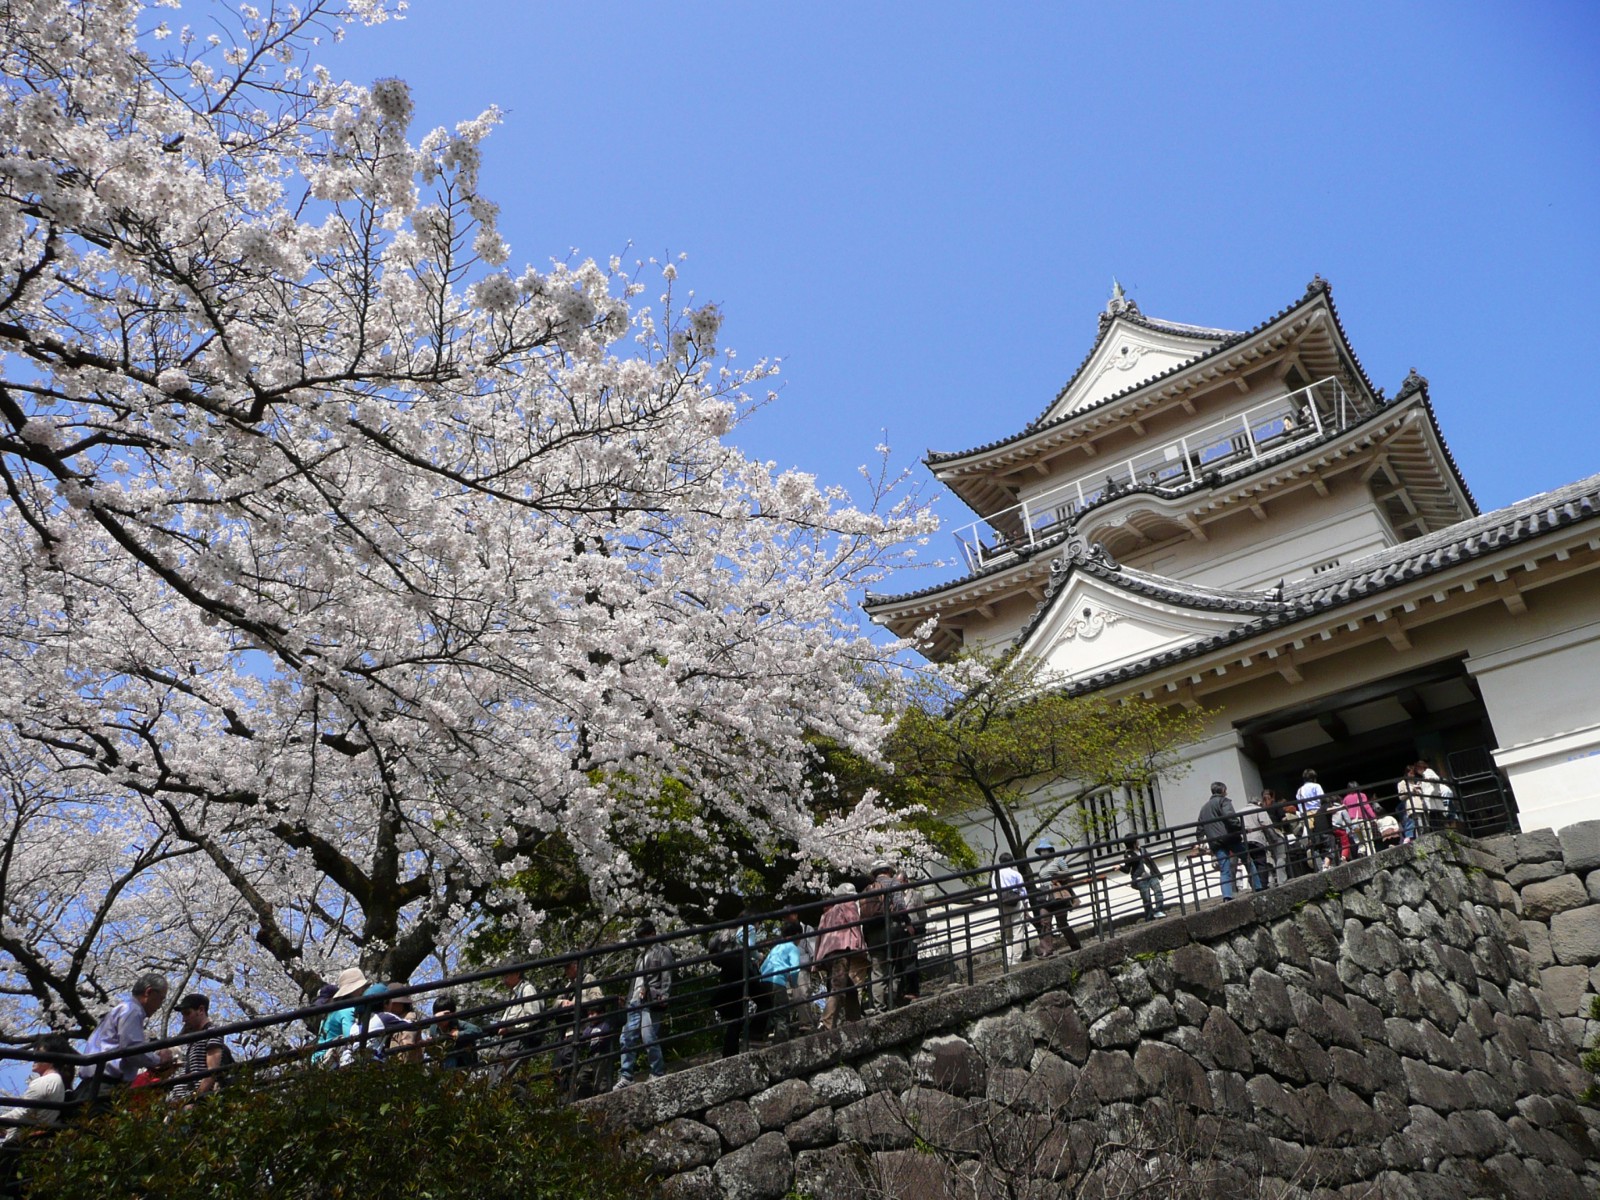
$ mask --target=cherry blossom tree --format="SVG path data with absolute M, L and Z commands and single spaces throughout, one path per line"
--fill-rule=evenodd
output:
M 0 719 L 30 861 L 72 861 L 71 871 L 37 884 L 59 924 L 49 970 L 19 967 L 7 982 L 70 1013 L 124 981 L 89 977 L 95 945 L 139 931 L 146 961 L 173 961 L 225 987 L 295 996 L 349 961 L 397 977 L 451 946 L 484 903 L 517 903 L 506 883 L 558 845 L 602 909 L 637 903 L 650 884 L 629 849 L 668 825 L 696 835 L 731 824 L 800 871 L 872 853 L 890 834 L 872 798 L 819 822 L 805 801 L 808 734 L 873 756 L 884 731 L 856 681 L 899 651 L 859 632 L 849 602 L 930 528 L 925 510 L 876 472 L 869 505 L 740 453 L 727 436 L 767 394 L 775 363 L 740 366 L 718 346 L 719 311 L 678 298 L 674 265 L 562 261 L 515 273 L 477 176 L 495 111 L 409 142 L 410 94 L 399 80 L 352 86 L 311 65 L 316 39 L 389 16 L 379 0 L 182 8 L 172 0 L 39 0 L 5 9 L 0 172 Z M 659 300 L 650 304 L 640 280 L 660 271 Z M 712 840 L 694 870 L 717 877 Z M 662 806 L 668 788 L 694 804 Z

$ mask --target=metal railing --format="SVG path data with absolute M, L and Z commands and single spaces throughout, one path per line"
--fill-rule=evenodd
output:
M 1323 797 L 1330 819 L 1319 820 L 1293 807 L 1244 808 L 1226 846 L 1216 845 L 1217 828 L 1189 822 L 1139 836 L 1136 847 L 1157 873 L 1137 880 L 1129 840 L 1120 836 L 1018 861 L 1021 888 L 1005 893 L 997 865 L 951 872 L 916 883 L 885 883 L 863 894 L 883 902 L 864 915 L 852 890 L 731 921 L 486 968 L 376 994 L 307 1006 L 144 1043 L 139 1052 L 182 1051 L 197 1041 L 226 1038 L 236 1057 L 224 1067 L 150 1079 L 161 1090 L 215 1076 L 228 1088 L 256 1088 L 362 1061 L 427 1061 L 439 1067 L 543 1078 L 570 1100 L 610 1088 L 626 1049 L 625 1025 L 642 1026 L 642 1008 L 658 1023 L 663 1066 L 684 1067 L 855 1020 L 865 997 L 880 1011 L 1016 969 L 1026 960 L 1113 936 L 1121 928 L 1269 887 L 1443 826 L 1476 831 L 1454 807 L 1463 790 L 1454 779 L 1430 797 L 1407 792 L 1407 780 L 1391 780 L 1362 789 L 1371 812 L 1340 790 Z M 129 1056 L 127 1048 L 90 1055 L 31 1048 L 2 1048 L 0 1063 L 50 1063 L 65 1076 L 83 1076 L 63 1103 L 0 1096 L 0 1105 L 23 1113 L 0 1124 L 30 1128 L 42 1113 L 70 1116 L 122 1092 L 129 1085 L 107 1081 L 104 1065 Z M 640 968 L 650 951 L 671 951 L 671 996 L 658 1006 L 639 1003 Z M 803 968 L 788 979 L 776 974 L 771 950 L 794 939 L 780 932 L 785 920 L 800 922 Z M 1499 809 L 1490 813 L 1481 777 L 1471 791 L 1479 813 L 1497 829 L 1516 827 L 1504 785 L 1498 785 Z M 406 1011 L 392 1027 L 371 1016 L 378 1005 L 400 998 Z M 330 1037 L 330 1016 L 356 1010 L 350 1034 Z M 504 985 L 516 975 L 531 982 L 531 993 L 511 994 Z M 437 1002 L 448 993 L 456 1007 L 447 1014 Z
M 969 570 L 979 569 L 1055 533 L 1080 512 L 1103 499 L 1138 489 L 1160 492 L 1195 485 L 1214 473 L 1224 478 L 1250 468 L 1263 457 L 1349 427 L 1357 414 L 1336 377 L 1327 377 L 1298 390 L 1251 407 L 1126 458 L 1105 462 L 1073 479 L 953 531 Z

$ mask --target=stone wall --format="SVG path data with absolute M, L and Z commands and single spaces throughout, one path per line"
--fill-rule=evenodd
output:
M 1592 1003 L 1600 992 L 1600 820 L 1565 827 L 1559 835 L 1549 830 L 1491 839 L 1482 845 L 1499 858 L 1505 873 L 1500 889 L 1502 903 L 1522 917 L 1522 935 L 1539 977 L 1542 1012 L 1561 1021 L 1575 1045 L 1592 1046 L 1600 1034 L 1600 1023 L 1590 1018 Z
M 1191 1196 L 1576 1197 L 1600 1194 L 1600 1116 L 1576 1102 L 1586 1085 L 1564 1001 L 1551 998 L 1566 982 L 1568 921 L 1551 925 L 1547 950 L 1533 916 L 1546 893 L 1574 897 L 1568 867 L 1589 863 L 1582 833 L 1569 850 L 1535 834 L 1493 848 L 1435 837 L 1261 894 L 1161 922 L 853 1026 L 709 1064 L 588 1103 L 615 1125 L 632 1130 L 664 1175 L 663 1195 L 704 1200 L 1005 1194 L 1016 1178 L 972 1186 L 981 1169 L 1069 1177 L 1093 1159 L 1105 1169 L 1107 1136 L 1145 1123 L 1136 1169 L 1156 1170 L 1163 1153 L 1217 1179 Z M 1507 864 L 1562 867 L 1511 883 Z

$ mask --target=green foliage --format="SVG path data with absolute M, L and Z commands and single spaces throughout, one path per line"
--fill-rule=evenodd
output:
M 307 1070 L 283 1081 L 243 1082 L 214 1099 L 174 1112 L 159 1098 L 132 1095 L 105 1114 L 75 1124 L 53 1137 L 29 1164 L 27 1197 L 139 1197 L 151 1200 L 390 1200 L 582 1200 L 649 1194 L 649 1174 L 612 1137 L 596 1130 L 575 1113 L 476 1074 L 394 1062 L 330 1070 Z
M 1107 831 L 1090 828 L 1082 801 L 1109 788 L 1144 785 L 1175 768 L 1177 748 L 1202 736 L 1205 711 L 1170 708 L 1137 698 L 1114 700 L 1098 694 L 1066 695 L 1064 679 L 1014 655 L 1001 660 L 968 654 L 946 671 L 922 674 L 886 749 L 904 788 L 939 818 L 983 809 L 993 817 L 1013 854 L 1023 858 L 1031 841 L 1060 818 L 1075 820 L 1080 834 L 1094 839 Z
M 1596 1077 L 1580 1098 L 1588 1105 L 1600 1107 L 1600 1036 L 1595 1043 L 1588 1048 L 1581 1060 L 1582 1067 Z M 1600 1021 L 1600 995 L 1591 1000 L 1589 1012 L 1589 1016 L 1592 1021 Z

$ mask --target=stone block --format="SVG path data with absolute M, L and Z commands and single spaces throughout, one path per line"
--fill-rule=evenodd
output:
M 1517 835 L 1515 841 L 1516 856 L 1520 862 L 1529 863 L 1558 860 L 1563 856 L 1561 842 L 1553 830 L 1543 829 Z
M 1091 1053 L 1082 1075 L 1082 1081 L 1101 1104 L 1136 1099 L 1140 1095 L 1139 1080 L 1135 1072 L 1132 1057 L 1124 1050 L 1096 1050 Z
M 1534 863 L 1520 863 L 1508 870 L 1505 877 L 1507 883 L 1518 891 L 1531 884 L 1548 880 L 1564 873 L 1565 867 L 1559 858 L 1549 861 Z
M 824 1107 L 816 1110 L 786 1126 L 783 1131 L 785 1139 L 795 1150 L 814 1148 L 830 1144 L 835 1138 L 835 1122 L 833 1109 Z
M 811 1079 L 811 1085 L 820 1100 L 828 1104 L 837 1106 L 858 1100 L 867 1094 L 867 1089 L 860 1076 L 852 1067 L 841 1066 L 821 1073 Z
M 1545 921 L 1530 921 L 1520 922 L 1521 933 L 1528 949 L 1531 961 L 1536 968 L 1542 968 L 1553 964 L 1555 960 L 1550 945 L 1549 927 Z
M 1401 1061 L 1408 1094 L 1414 1104 L 1422 1105 L 1438 1113 L 1449 1113 L 1470 1102 L 1470 1096 L 1459 1074 L 1407 1057 Z
M 761 1128 L 749 1104 L 743 1101 L 732 1101 L 709 1109 L 705 1114 L 705 1122 L 716 1130 L 729 1147 L 741 1147 L 755 1140 L 760 1132 Z
M 1119 1006 L 1092 1024 L 1089 1030 L 1090 1045 L 1101 1049 L 1136 1045 L 1140 1040 L 1141 1035 L 1135 1015 L 1129 1008 Z
M 982 1095 L 987 1085 L 987 1067 L 983 1058 L 971 1044 L 961 1037 L 946 1037 L 928 1038 L 913 1059 L 907 1082 L 913 1079 L 919 1084 L 957 1095 Z
M 918 1086 L 910 1089 L 904 1097 L 902 1120 L 922 1139 L 942 1149 L 958 1153 L 976 1153 L 981 1147 L 984 1102 L 965 1100 L 934 1089 Z
M 1210 1068 L 1248 1072 L 1254 1067 L 1247 1039 L 1236 1023 L 1222 1009 L 1213 1009 L 1201 1030 L 1201 1046 L 1206 1065 Z
M 1180 988 L 1197 993 L 1206 1002 L 1217 1003 L 1225 999 L 1223 974 L 1213 950 L 1207 946 L 1191 944 L 1180 947 L 1172 953 L 1170 961 Z
M 1568 826 L 1560 832 L 1559 837 L 1563 860 L 1568 871 L 1578 874 L 1583 874 L 1600 867 L 1600 820 L 1591 820 Z
M 781 1082 L 752 1097 L 749 1102 L 751 1110 L 763 1131 L 786 1126 L 816 1109 L 821 1102 L 814 1088 L 803 1080 L 791 1079 Z
M 1149 1095 L 1162 1097 L 1174 1104 L 1194 1110 L 1210 1110 L 1211 1094 L 1205 1071 L 1195 1059 L 1174 1047 L 1158 1042 L 1144 1042 L 1136 1051 L 1133 1062 L 1135 1072 Z
M 1503 879 L 1495 879 L 1493 885 L 1495 894 L 1494 903 L 1507 912 L 1518 913 L 1522 911 L 1520 894 Z
M 716 1182 L 710 1167 L 701 1166 L 692 1170 L 667 1178 L 657 1186 L 656 1195 L 662 1200 L 722 1200 L 722 1191 Z
M 1254 1108 L 1256 1125 L 1266 1134 L 1294 1141 L 1300 1140 L 1313 1126 L 1313 1116 L 1307 1113 L 1301 1097 L 1267 1075 L 1256 1075 L 1247 1081 L 1246 1092 Z
M 1552 954 L 1558 963 L 1592 965 L 1600 963 L 1600 905 L 1592 904 L 1556 913 L 1550 920 L 1549 937 Z
M 797 1195 L 829 1200 L 868 1200 L 878 1194 L 871 1186 L 868 1154 L 858 1147 L 850 1145 L 838 1145 L 820 1149 L 803 1151 L 794 1158 L 794 1190 Z
M 1249 1047 L 1255 1071 L 1265 1071 L 1281 1081 L 1299 1085 L 1309 1080 L 1298 1058 L 1280 1037 L 1259 1029 L 1249 1037 Z
M 1585 1015 L 1583 1000 L 1588 991 L 1590 971 L 1582 965 L 1558 965 L 1546 968 L 1540 972 L 1540 1000 L 1543 1012 L 1547 1015 L 1558 1018 Z
M 1028 1010 L 1028 1017 L 1036 1036 L 1055 1052 L 1065 1058 L 1080 1065 L 1087 1060 L 1089 1049 L 1089 1039 L 1082 1017 L 1070 997 L 1060 993 L 1050 993 L 1039 998 Z
M 872 1171 L 874 1193 L 888 1200 L 956 1200 L 962 1193 L 961 1181 L 950 1164 L 939 1156 L 915 1150 L 878 1151 L 872 1157 Z
M 1004 1016 L 984 1019 L 975 1024 L 969 1032 L 969 1041 L 990 1067 L 1025 1067 L 1031 1059 L 1034 1048 L 1032 1031 L 1021 1013 L 1009 1013 Z
M 900 1091 L 910 1086 L 913 1079 L 912 1069 L 904 1058 L 896 1054 L 882 1054 L 859 1066 L 860 1077 L 869 1092 L 882 1091 Z M 931 1048 L 935 1043 L 959 1041 L 968 1053 L 976 1054 L 964 1040 L 957 1038 L 930 1038 L 924 1045 Z
M 1140 1007 L 1135 1014 L 1136 1025 L 1141 1036 L 1146 1037 L 1160 1034 L 1177 1026 L 1178 1019 L 1175 1009 L 1166 996 L 1157 995 Z
M 1544 921 L 1556 913 L 1588 905 L 1590 901 L 1586 887 L 1576 875 L 1564 874 L 1545 881 L 1530 884 L 1521 891 L 1522 914 L 1525 920 Z
M 1515 835 L 1509 834 L 1502 834 L 1482 840 L 1481 844 L 1486 852 L 1498 858 L 1503 868 L 1508 868 L 1517 862 L 1515 843 Z
M 1142 962 L 1135 961 L 1129 963 L 1113 977 L 1113 983 L 1123 1004 L 1133 1008 L 1147 1002 L 1155 993 L 1149 973 Z
M 790 1192 L 794 1173 L 794 1162 L 787 1143 L 781 1134 L 769 1131 L 748 1145 L 725 1156 L 713 1167 L 713 1174 L 727 1200 L 780 1200 Z
M 714 1162 L 721 1153 L 722 1143 L 718 1133 L 707 1125 L 685 1118 L 679 1118 L 667 1122 L 640 1137 L 635 1144 L 642 1157 L 661 1172 L 683 1172 Z
M 838 1110 L 835 1116 L 837 1134 L 843 1140 L 857 1143 L 872 1149 L 894 1149 L 908 1147 L 915 1141 L 915 1134 L 898 1102 L 886 1093 L 878 1092 Z
M 1588 873 L 1585 882 L 1586 889 L 1592 901 L 1600 903 L 1600 869 Z
M 1107 972 L 1099 969 L 1092 969 L 1084 972 L 1071 989 L 1072 998 L 1085 1021 L 1092 1023 L 1117 1006 L 1120 1000 Z

